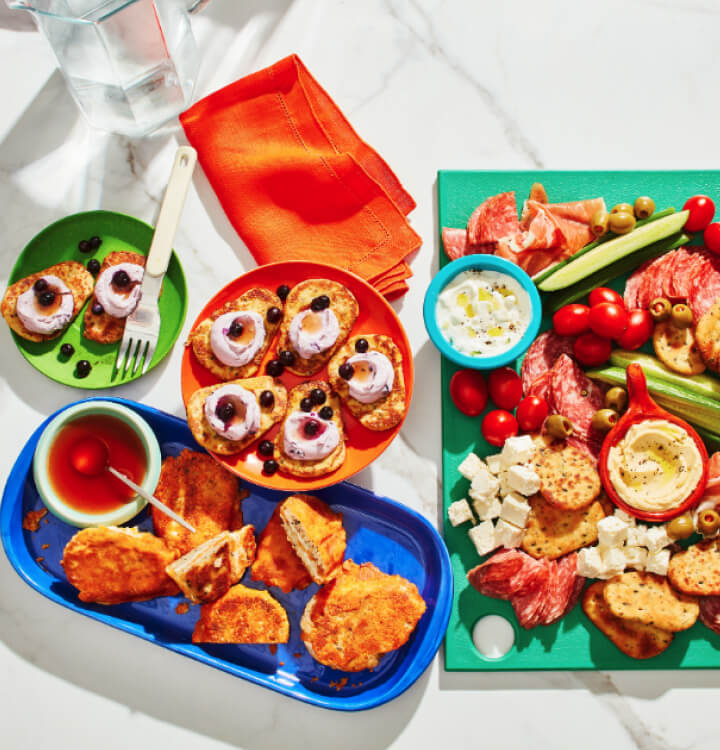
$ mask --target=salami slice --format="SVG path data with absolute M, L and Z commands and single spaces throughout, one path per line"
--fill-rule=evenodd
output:
M 552 330 L 548 330 L 540 335 L 529 348 L 522 363 L 521 372 L 523 388 L 524 393 L 528 393 L 538 379 L 549 372 L 558 358 L 563 354 L 572 355 L 574 338 L 560 336 Z
M 579 366 L 567 354 L 562 354 L 553 366 L 550 393 L 550 406 L 553 411 L 566 417 L 572 422 L 575 436 L 590 443 L 598 437 L 591 428 L 592 419 L 595 412 L 604 406 L 604 388 L 587 377 Z
M 704 625 L 714 632 L 720 634 L 720 596 L 705 596 L 700 598 L 700 619 Z
M 511 602 L 519 623 L 524 629 L 530 629 L 539 624 L 545 600 L 545 590 L 550 571 L 550 562 L 543 559 L 536 561 L 537 565 L 529 569 L 529 574 L 523 592 L 512 597 Z
M 586 578 L 583 577 L 576 574 L 571 593 L 565 609 L 561 617 L 565 617 L 578 603 L 586 582 Z
M 676 302 L 687 299 L 690 284 L 692 280 L 692 269 L 695 264 L 695 251 L 685 247 L 672 251 L 672 260 L 669 266 L 669 280 L 665 290 L 665 296 L 672 301 Z
M 560 577 L 561 577 L 560 569 L 555 561 L 548 561 L 548 574 L 544 589 L 542 606 L 537 614 L 537 620 L 539 625 L 545 625 L 552 622 L 552 616 L 557 604 L 561 583 Z
M 638 292 L 643 280 L 644 272 L 652 261 L 652 260 L 644 263 L 635 270 L 627 280 L 624 293 L 624 302 L 625 306 L 628 310 L 633 309 L 638 307 Z
M 524 396 L 537 396 L 547 401 L 549 398 L 550 390 L 551 372 L 547 371 L 533 381 L 531 385 L 528 388 L 524 389 Z
M 544 614 L 543 624 L 549 625 L 557 621 L 563 617 L 566 611 L 571 598 L 575 590 L 577 578 L 577 556 L 574 552 L 555 562 L 558 571 L 557 574 L 558 584 L 555 591 L 552 595 L 552 604 L 547 607 Z
M 472 254 L 489 254 L 493 252 L 496 244 L 492 243 L 482 245 L 469 243 L 467 237 L 467 233 L 465 229 L 452 228 L 444 227 L 442 231 L 442 241 L 445 252 L 450 260 L 454 260 L 460 257 Z
M 515 592 L 510 584 L 513 579 L 521 570 L 524 564 L 524 554 L 516 550 L 500 550 L 483 563 L 470 570 L 467 574 L 467 578 L 471 585 L 482 594 L 492 598 L 509 599 Z
M 652 260 L 642 274 L 642 281 L 638 290 L 637 308 L 649 309 L 651 302 L 657 298 L 663 296 L 665 283 L 667 276 L 667 268 L 672 259 L 671 254 L 666 254 Z
M 487 199 L 479 206 L 475 210 L 468 221 L 467 232 L 468 241 L 472 244 L 482 244 L 491 243 L 520 234 L 521 230 L 518 218 L 514 191 L 510 191 L 493 196 Z
M 696 324 L 720 296 L 720 257 L 713 255 L 705 259 L 705 263 L 696 273 L 691 283 L 688 295 L 688 304 L 693 314 L 693 319 Z

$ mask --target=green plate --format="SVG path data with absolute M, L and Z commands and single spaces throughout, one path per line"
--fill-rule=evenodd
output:
M 451 503 L 466 496 L 469 483 L 458 474 L 457 467 L 470 450 L 483 457 L 499 450 L 483 441 L 480 429 L 482 417 L 468 418 L 455 408 L 449 396 L 449 382 L 457 367 L 443 358 L 442 364 L 444 536 L 451 555 L 455 587 L 453 605 L 445 643 L 446 669 L 486 671 L 572 669 L 659 669 L 720 667 L 720 637 L 699 623 L 689 630 L 678 634 L 669 648 L 662 655 L 641 662 L 625 656 L 586 618 L 579 604 L 570 614 L 554 625 L 526 630 L 519 628 L 510 603 L 482 596 L 467 583 L 466 572 L 481 562 L 467 534 L 469 523 L 453 528 L 447 520 L 447 507 Z M 514 189 L 519 209 L 535 181 L 543 182 L 552 203 L 602 196 L 610 207 L 622 201 L 632 203 L 637 196 L 648 195 L 654 199 L 658 210 L 671 206 L 680 209 L 688 197 L 700 193 L 709 195 L 720 205 L 720 172 L 707 171 L 655 172 L 471 172 L 441 171 L 438 175 L 439 227 L 464 227 L 470 214 L 486 197 Z M 503 658 L 487 659 L 473 645 L 471 635 L 474 624 L 486 614 L 500 615 L 511 623 L 515 632 L 515 644 Z M 623 291 L 625 280 L 622 276 L 610 285 Z M 447 263 L 440 241 L 440 265 Z M 549 328 L 549 320 L 544 318 L 541 330 Z
M 108 253 L 119 251 L 135 252 L 146 255 L 149 249 L 154 231 L 153 227 L 131 216 L 113 212 L 98 210 L 71 215 L 52 224 L 35 236 L 20 254 L 10 276 L 10 284 L 61 261 L 74 260 L 86 265 L 93 256 L 101 262 Z M 82 331 L 85 306 L 61 336 L 50 341 L 40 343 L 29 341 L 13 333 L 18 349 L 32 366 L 53 380 L 69 386 L 86 389 L 102 389 L 130 382 L 142 376 L 140 367 L 134 376 L 127 374 L 124 378 L 114 375 L 114 364 L 120 343 L 100 344 L 83 338 Z M 173 252 L 163 284 L 158 306 L 162 322 L 156 350 L 148 371 L 156 366 L 168 354 L 177 338 L 184 323 L 187 306 L 187 289 L 185 277 L 177 255 Z M 83 253 L 78 250 L 78 242 L 96 235 L 102 239 L 102 244 L 96 252 Z M 93 368 L 87 377 L 79 378 L 75 373 L 75 364 L 82 359 L 87 359 Z M 76 351 L 69 359 L 59 353 L 63 343 L 70 343 Z

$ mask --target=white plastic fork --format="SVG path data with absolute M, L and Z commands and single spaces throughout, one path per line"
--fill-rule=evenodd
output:
M 134 376 L 143 361 L 142 374 L 146 372 L 153 358 L 157 344 L 161 321 L 158 305 L 158 299 L 172 251 L 172 246 L 197 158 L 197 152 L 188 145 L 178 148 L 157 221 L 150 249 L 147 256 L 141 289 L 140 300 L 135 310 L 126 319 L 123 338 L 116 357 L 115 370 L 124 378 L 129 371 Z

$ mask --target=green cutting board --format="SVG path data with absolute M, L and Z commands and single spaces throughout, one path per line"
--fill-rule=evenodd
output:
M 677 635 L 664 654 L 641 662 L 625 656 L 586 618 L 579 604 L 570 614 L 554 625 L 526 630 L 519 628 L 510 603 L 481 596 L 467 581 L 465 573 L 481 561 L 468 536 L 469 523 L 453 528 L 446 519 L 449 504 L 466 496 L 469 484 L 457 471 L 460 462 L 472 450 L 482 457 L 499 451 L 483 440 L 480 428 L 482 417 L 467 417 L 456 409 L 449 396 L 449 381 L 458 367 L 442 358 L 442 406 L 444 535 L 451 556 L 455 588 L 452 611 L 445 642 L 446 670 L 507 671 L 511 670 L 720 668 L 720 637 L 698 622 L 693 628 Z M 487 197 L 513 189 L 520 209 L 534 182 L 542 182 L 551 202 L 562 202 L 602 196 L 609 207 L 621 202 L 632 203 L 639 195 L 648 195 L 654 199 L 658 210 L 671 206 L 680 209 L 689 196 L 700 193 L 712 196 L 720 210 L 720 171 L 672 171 L 668 172 L 440 171 L 438 177 L 439 227 L 464 227 L 472 211 Z M 478 620 L 488 614 L 500 615 L 510 622 L 515 632 L 515 643 L 506 655 L 497 659 L 486 658 L 472 645 L 472 628 Z M 620 277 L 611 285 L 622 291 L 625 279 Z M 448 262 L 440 243 L 440 266 Z M 549 327 L 549 320 L 543 319 L 542 331 Z

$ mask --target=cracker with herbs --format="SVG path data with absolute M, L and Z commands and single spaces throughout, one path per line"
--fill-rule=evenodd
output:
M 720 550 L 717 539 L 709 539 L 690 546 L 685 550 L 677 553 L 671 557 L 668 569 L 668 578 L 674 587 L 685 594 L 702 596 L 713 595 L 720 595 Z
M 534 463 L 535 469 L 541 481 L 540 491 L 545 500 L 552 505 L 563 510 L 572 511 L 587 508 L 599 496 L 601 489 L 600 477 L 592 459 L 579 449 L 562 441 L 540 444 Z

